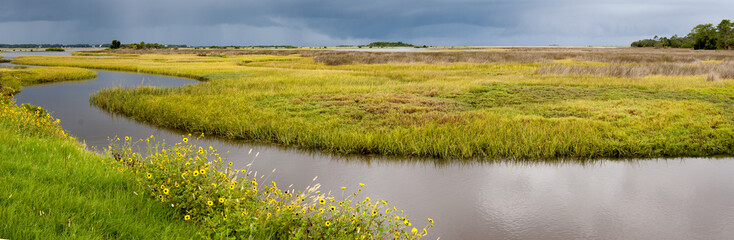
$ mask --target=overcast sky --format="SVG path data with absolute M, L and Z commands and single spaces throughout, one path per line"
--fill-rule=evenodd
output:
M 308 46 L 365 44 L 374 41 L 401 41 L 423 45 L 478 45 L 521 46 L 525 45 L 628 46 L 631 41 L 654 36 L 686 35 L 698 23 L 717 23 L 723 19 L 734 19 L 734 0 L 371 0 L 367 1 L 345 0 L 91 0 L 0 0 L 0 43 L 108 43 L 114 38 L 126 43 L 143 41 L 171 44 L 210 45 L 286 45 Z

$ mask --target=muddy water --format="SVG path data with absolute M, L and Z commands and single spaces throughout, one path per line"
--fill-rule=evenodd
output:
M 230 151 L 229 157 L 240 168 L 254 160 L 253 167 L 262 173 L 272 173 L 270 178 L 282 186 L 292 185 L 299 190 L 311 184 L 316 175 L 324 191 L 333 190 L 338 197 L 342 185 L 354 190 L 360 182 L 367 184 L 365 196 L 384 199 L 404 210 L 417 223 L 431 216 L 438 224 L 431 232 L 428 239 L 456 239 L 730 239 L 734 234 L 734 159 L 691 159 L 575 162 L 549 163 L 485 162 L 472 161 L 447 163 L 429 159 L 398 159 L 369 156 L 339 156 L 278 146 L 226 141 L 214 138 L 199 139 L 197 144 L 211 145 L 223 151 Z M 44 107 L 60 119 L 63 127 L 89 146 L 106 146 L 107 138 L 113 136 L 130 136 L 136 139 L 154 135 L 159 139 L 180 140 L 183 133 L 154 127 L 104 112 L 89 104 L 89 95 L 102 88 L 117 86 L 129 87 L 141 85 L 165 86 L 170 87 L 197 83 L 186 79 L 139 74 L 100 71 L 96 80 L 27 87 L 16 97 L 18 104 L 27 102 Z

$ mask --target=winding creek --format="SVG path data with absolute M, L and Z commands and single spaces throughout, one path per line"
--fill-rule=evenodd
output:
M 260 152 L 252 165 L 255 170 L 267 174 L 280 185 L 301 189 L 313 184 L 313 178 L 322 185 L 322 191 L 333 191 L 337 197 L 343 185 L 354 190 L 361 181 L 367 185 L 363 196 L 384 199 L 401 209 L 416 223 L 424 223 L 429 216 L 437 221 L 428 238 L 455 239 L 730 239 L 734 234 L 734 158 L 706 159 L 652 159 L 621 161 L 605 160 L 586 162 L 523 163 L 513 162 L 461 162 L 445 163 L 429 159 L 394 159 L 375 156 L 342 156 L 278 146 L 227 141 L 215 138 L 198 139 L 197 144 L 213 146 L 223 152 L 230 151 L 229 158 L 240 168 L 253 161 L 255 153 Z M 104 71 L 98 71 L 98 79 L 27 87 L 16 97 L 18 104 L 29 103 L 43 107 L 60 119 L 63 127 L 89 146 L 106 147 L 108 136 L 130 136 L 134 139 L 155 135 L 159 140 L 179 141 L 183 133 L 155 127 L 104 112 L 89 104 L 89 96 L 100 89 L 115 86 L 131 87 L 141 85 L 172 87 L 197 83 L 192 80 L 171 77 Z M 6 59 L 21 54 L 1 53 Z M 421 229 L 423 224 L 414 224 Z

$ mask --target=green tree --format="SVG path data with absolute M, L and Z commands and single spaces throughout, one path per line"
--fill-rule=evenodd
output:
M 710 50 L 712 49 L 716 49 L 717 45 L 717 32 L 715 28 L 714 28 L 712 24 L 700 24 L 692 29 L 691 34 L 694 40 L 693 47 L 695 49 L 706 49 Z
M 731 50 L 734 46 L 734 23 L 727 19 L 724 19 L 718 24 L 716 29 L 718 33 L 718 38 L 717 47 L 720 49 L 724 49 Z
M 110 49 L 119 49 L 121 46 L 121 42 L 117 40 L 112 40 L 112 42 L 110 46 Z

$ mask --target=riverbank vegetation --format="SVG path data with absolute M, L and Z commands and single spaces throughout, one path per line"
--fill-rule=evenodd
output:
M 0 95 L 13 95 L 21 91 L 23 86 L 55 82 L 93 79 L 97 77 L 97 73 L 91 70 L 81 68 L 65 67 L 41 67 L 39 68 L 0 68 Z
M 59 121 L 52 118 L 42 109 L 30 105 L 16 106 L 10 98 L 0 96 L 0 162 L 0 219 L 4 222 L 0 226 L 0 238 L 11 239 L 66 239 L 70 238 L 91 239 L 186 239 L 196 236 L 198 229 L 180 219 L 180 215 L 151 198 L 134 194 L 143 191 L 132 179 L 132 172 L 115 170 L 103 162 L 113 160 L 88 151 L 60 128 Z
M 134 172 L 138 183 L 147 188 L 139 193 L 156 199 L 166 206 L 170 205 L 182 215 L 182 220 L 196 223 L 205 229 L 202 234 L 208 238 L 219 239 L 233 237 L 240 239 L 417 239 L 426 235 L 434 222 L 429 219 L 425 226 L 415 225 L 395 207 L 388 206 L 386 201 L 359 196 L 365 185 L 343 187 L 339 197 L 320 191 L 317 183 L 303 191 L 280 187 L 274 182 L 268 182 L 268 177 L 248 169 L 231 169 L 232 162 L 212 147 L 200 146 L 189 143 L 190 135 L 173 145 L 157 142 L 154 136 L 144 139 L 132 140 L 127 137 L 115 141 L 109 150 L 117 161 L 110 161 L 111 165 L 125 171 Z M 142 154 L 136 151 L 142 144 L 146 150 Z M 253 162 L 258 154 L 251 152 Z
M 151 73 L 195 78 L 206 82 L 179 88 L 162 88 L 108 89 L 92 96 L 91 102 L 104 109 L 157 125 L 230 138 L 279 143 L 342 153 L 373 154 L 446 158 L 529 158 L 668 157 L 734 155 L 734 83 L 730 71 L 734 57 L 730 52 L 705 52 L 686 50 L 574 48 L 509 48 L 502 51 L 395 53 L 338 52 L 332 51 L 196 50 L 164 51 L 112 51 L 99 54 L 129 54 L 104 58 L 90 57 L 18 57 L 14 61 L 27 64 L 83 67 Z

